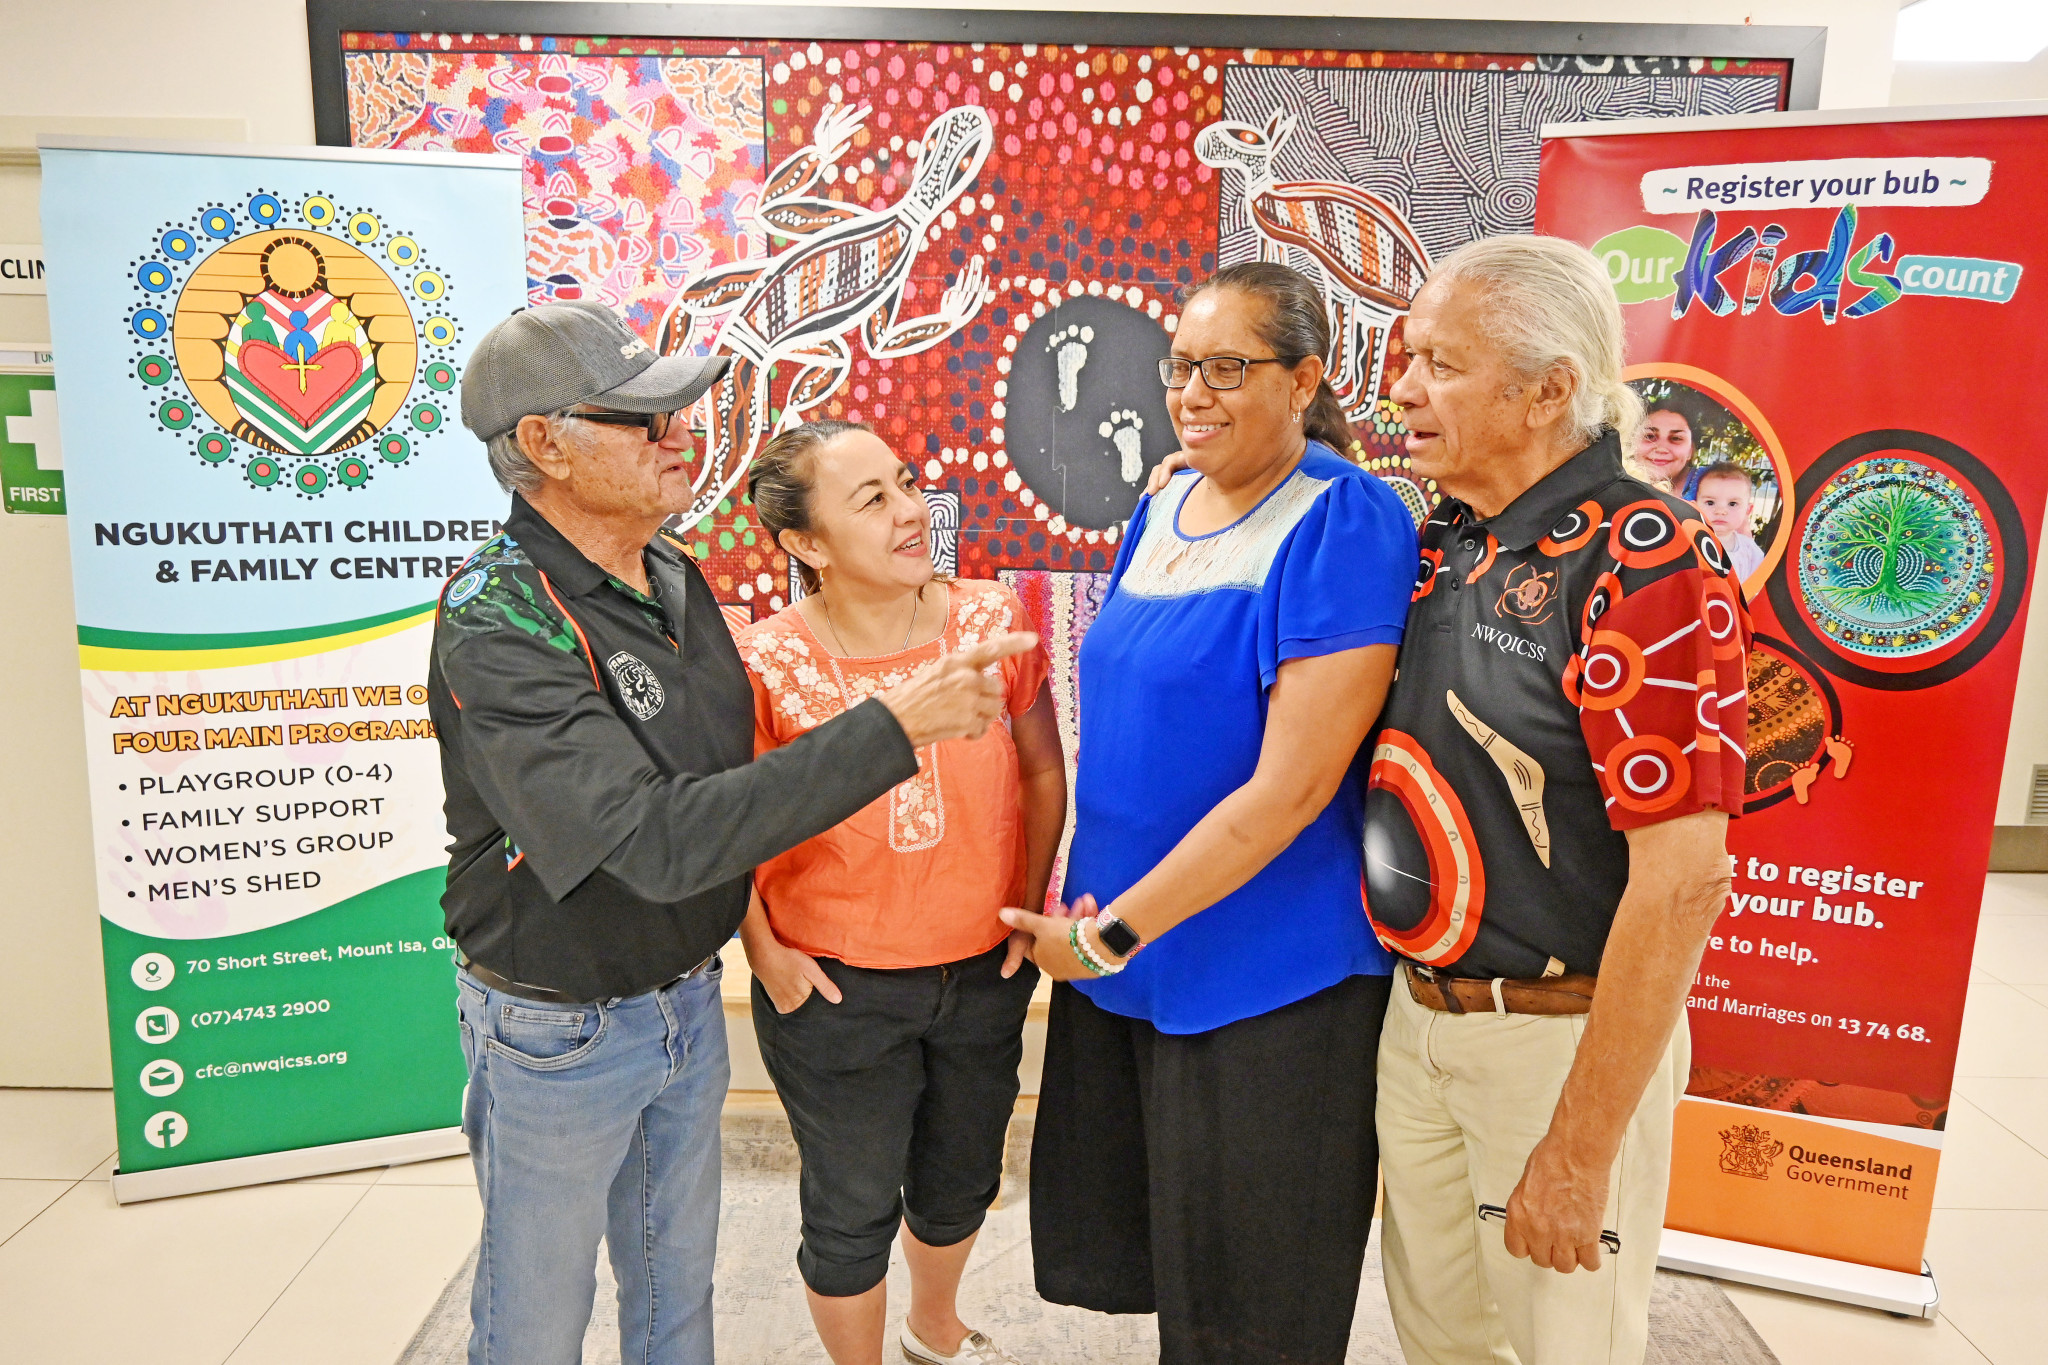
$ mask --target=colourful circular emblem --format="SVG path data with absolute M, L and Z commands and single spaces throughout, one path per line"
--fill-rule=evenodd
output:
M 422 301 L 435 302 L 441 299 L 446 291 L 445 279 L 435 271 L 420 271 L 412 280 L 412 290 Z
M 456 580 L 449 590 L 446 604 L 451 608 L 460 606 L 478 593 L 485 585 L 487 577 L 483 570 L 470 570 Z
M 1880 458 L 1851 464 L 1822 486 L 1808 516 L 1797 567 L 1799 586 L 1808 612 L 1829 640 L 1849 652 L 1879 658 L 1905 657 L 1939 649 L 1969 630 L 1991 604 L 1997 568 L 1993 537 L 1980 510 L 1957 480 L 1919 461 L 1905 458 Z
M 437 394 L 455 389 L 460 373 L 450 360 L 434 359 L 422 373 L 420 325 L 413 312 L 422 277 L 435 300 L 446 296 L 445 278 L 425 266 L 427 250 L 413 236 L 388 235 L 379 212 L 314 193 L 294 202 L 256 188 L 235 208 L 209 204 L 159 233 L 132 276 L 139 287 L 177 302 L 132 310 L 129 325 L 139 341 L 162 347 L 174 333 L 179 339 L 175 352 L 139 347 L 135 373 L 150 387 L 164 387 L 175 375 L 188 395 L 152 404 L 156 420 L 168 430 L 183 430 L 205 415 L 220 431 L 202 438 L 195 452 L 207 463 L 224 463 L 238 444 L 258 452 L 242 469 L 253 487 L 270 487 L 287 481 L 304 497 L 366 484 L 379 468 L 406 463 L 416 441 L 446 425 L 441 407 L 409 401 L 416 378 Z M 434 346 L 452 345 L 459 330 L 447 316 L 435 316 L 425 339 Z M 243 201 L 254 231 L 236 217 Z M 414 272 L 394 277 L 386 262 Z

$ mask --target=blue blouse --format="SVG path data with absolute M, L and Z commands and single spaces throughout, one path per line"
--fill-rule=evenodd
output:
M 1086 892 L 1105 907 L 1149 872 L 1211 809 L 1254 774 L 1264 735 L 1267 692 L 1285 661 L 1402 640 L 1417 550 L 1414 522 L 1390 487 L 1313 441 L 1295 471 L 1240 521 L 1206 536 L 1187 536 L 1178 529 L 1181 504 L 1200 477 L 1189 470 L 1139 505 L 1129 524 L 1104 605 L 1081 646 L 1076 821 L 1063 893 L 1069 903 Z M 1363 764 L 1354 763 L 1328 808 L 1246 885 L 1144 947 L 1120 975 L 1077 983 L 1097 1005 L 1179 1035 L 1205 1031 L 1304 999 L 1352 975 L 1390 973 L 1392 962 L 1371 931 L 1362 903 Z

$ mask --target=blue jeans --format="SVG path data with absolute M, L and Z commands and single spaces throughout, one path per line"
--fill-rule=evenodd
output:
M 485 1216 L 472 1301 L 471 1365 L 576 1365 L 593 1305 L 597 1243 L 606 1238 L 618 1286 L 622 1359 L 627 1365 L 712 1365 L 714 1351 L 711 1300 L 720 1194 L 720 1117 L 730 1075 L 719 981 L 721 964 L 656 991 L 587 1005 L 551 1005 L 493 991 L 458 970 L 458 1004 L 469 1082 L 463 1117 Z

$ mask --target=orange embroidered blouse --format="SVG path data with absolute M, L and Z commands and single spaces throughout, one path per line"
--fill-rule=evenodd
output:
M 849 819 L 757 868 L 754 880 L 778 939 L 805 952 L 868 968 L 904 968 L 953 962 L 989 951 L 1008 934 L 996 911 L 1021 903 L 1027 867 L 1018 759 L 1007 725 L 995 725 L 979 739 L 948 741 L 919 750 L 919 773 Z M 756 755 L 794 739 L 869 697 L 903 682 L 924 665 L 989 637 L 1031 626 L 1012 590 L 996 582 L 957 580 L 946 586 L 948 617 L 943 633 L 924 645 L 877 657 L 835 658 L 819 643 L 795 605 L 740 631 L 736 639 L 755 694 Z M 1031 707 L 1049 670 L 1043 646 L 1000 662 L 1011 717 Z

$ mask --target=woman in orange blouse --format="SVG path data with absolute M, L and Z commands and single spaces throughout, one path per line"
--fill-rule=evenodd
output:
M 754 975 L 753 1012 L 758 1041 L 802 1154 L 803 1237 L 798 1257 L 815 1325 L 835 1365 L 880 1365 L 885 1325 L 884 1273 L 900 1220 L 913 1293 L 900 1344 L 906 1360 L 1015 1365 L 1014 1358 L 959 1320 L 954 1297 L 970 1248 L 999 1184 L 1005 1134 L 1017 1093 L 1024 1017 L 1038 975 L 997 915 L 1006 906 L 1041 908 L 1067 809 L 1064 762 L 1041 648 L 1001 661 L 1010 725 L 919 751 L 919 774 L 853 817 L 759 868 L 742 939 Z M 1019 599 L 1000 583 L 940 579 L 929 560 L 929 514 L 913 469 L 864 425 L 821 420 L 770 440 L 750 472 L 750 494 L 763 523 L 796 564 L 808 595 L 740 633 L 739 646 L 756 694 L 756 752 L 783 745 L 953 651 L 1027 625 Z

